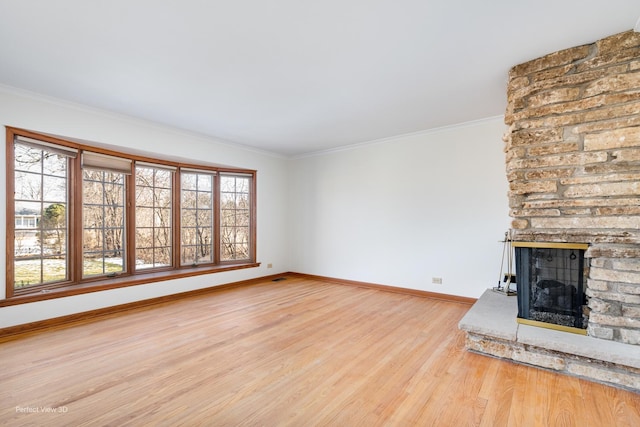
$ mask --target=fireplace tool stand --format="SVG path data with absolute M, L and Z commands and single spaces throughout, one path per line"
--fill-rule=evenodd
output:
M 509 231 L 505 232 L 505 237 L 503 241 L 503 248 L 502 257 L 499 276 L 497 286 L 492 288 L 493 291 L 508 296 L 513 296 L 518 294 L 515 290 L 510 289 L 510 284 L 516 284 L 516 276 L 512 273 L 513 259 L 513 251 L 511 244 L 512 240 Z M 504 271 L 505 257 L 507 264 L 507 272 L 503 275 Z

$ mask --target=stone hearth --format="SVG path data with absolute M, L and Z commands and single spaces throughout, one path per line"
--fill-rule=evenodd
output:
M 640 352 L 637 346 L 609 341 L 591 337 L 520 324 L 516 323 L 517 305 L 516 298 L 487 290 L 479 299 L 459 323 L 459 328 L 466 332 L 466 345 L 469 350 L 547 369 L 635 391 L 640 393 Z

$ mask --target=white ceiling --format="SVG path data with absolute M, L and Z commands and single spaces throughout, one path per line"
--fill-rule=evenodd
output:
M 302 0 L 120 0 L 98 1 L 76 0 L 0 0 L 0 84 L 170 125 L 263 150 L 293 156 L 500 115 L 504 112 L 507 75 L 509 67 L 561 49 L 588 43 L 638 26 L 640 0 L 326 0 L 310 2 Z

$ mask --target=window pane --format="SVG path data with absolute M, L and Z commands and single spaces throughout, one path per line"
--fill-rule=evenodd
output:
M 84 229 L 83 240 L 83 249 L 86 254 L 90 252 L 94 254 L 97 253 L 101 253 L 103 250 L 103 245 L 104 241 L 103 234 L 103 230 L 99 228 L 93 229 Z
M 221 194 L 221 206 L 225 209 L 233 208 L 235 204 L 235 200 L 236 194 L 234 193 L 224 192 L 222 193 Z
M 83 271 L 85 276 L 110 275 L 119 273 L 123 271 L 122 259 L 110 258 L 101 258 L 97 256 L 95 257 L 88 257 L 83 260 Z
M 197 194 L 199 194 L 195 191 L 187 190 L 183 189 L 182 192 L 181 202 L 182 204 L 182 208 L 196 208 Z
M 171 241 L 171 229 L 164 227 L 155 227 L 154 232 L 154 247 L 162 246 L 166 246 L 170 245 Z
M 234 259 L 245 259 L 249 257 L 248 248 L 247 246 L 242 244 L 237 244 L 229 243 L 222 246 L 222 255 L 223 259 L 233 260 Z
M 15 171 L 30 171 L 38 174 L 42 174 L 42 150 L 16 143 L 15 146 Z
M 198 259 L 200 263 L 209 263 L 213 262 L 213 254 L 211 253 L 199 253 L 198 255 Z M 203 248 L 205 247 L 200 247 Z
M 196 241 L 197 228 L 193 227 L 184 227 L 182 228 L 181 237 L 181 243 L 183 247 L 186 246 L 191 246 L 195 245 Z
M 83 210 L 83 220 L 85 228 L 95 228 L 99 227 L 103 224 L 104 220 L 104 207 L 99 205 L 92 205 L 85 203 Z
M 195 190 L 196 188 L 197 178 L 197 174 L 189 173 L 182 173 L 181 176 L 181 189 L 184 190 Z
M 199 192 L 197 197 L 198 209 L 203 210 L 201 209 L 206 209 L 211 208 L 213 204 L 212 195 L 211 193 L 207 192 Z
M 112 228 L 117 227 L 124 223 L 125 219 L 125 210 L 124 206 L 116 206 L 113 204 L 109 204 L 105 210 L 106 214 L 105 222 L 107 226 Z
M 136 207 L 146 207 L 153 208 L 154 204 L 153 197 L 153 192 L 147 187 L 137 187 L 136 194 Z
M 28 173 L 16 171 L 15 178 L 15 200 L 42 200 L 42 178 L 41 174 Z
M 49 175 L 65 178 L 66 177 L 67 157 L 57 154 L 51 154 L 49 155 L 45 155 L 43 161 L 43 170 L 44 174 Z
M 171 265 L 171 248 L 167 247 L 163 247 L 159 248 L 154 248 L 154 267 L 158 267 L 169 266 Z
M 136 187 L 147 187 L 152 188 L 153 186 L 154 172 L 154 168 L 138 167 L 136 169 Z
M 165 189 L 156 189 L 154 192 L 154 207 L 161 207 L 166 208 L 171 206 L 171 201 L 172 191 Z
M 213 225 L 213 213 L 211 209 L 202 209 L 197 211 L 197 219 L 199 227 L 202 228 L 209 224 Z
M 137 241 L 136 248 L 153 248 L 153 228 L 149 227 L 150 228 L 136 228 L 136 243 Z
M 249 226 L 250 222 L 250 214 L 248 210 L 241 209 L 236 211 L 236 225 L 238 226 L 242 226 L 246 227 Z
M 249 198 L 247 194 L 240 194 L 236 199 L 236 205 L 238 209 L 249 209 L 250 205 L 249 204 Z
M 226 193 L 235 193 L 235 177 L 225 176 L 221 176 L 220 179 L 221 192 Z
M 212 241 L 211 228 L 199 228 L 196 236 L 197 242 L 198 255 L 201 257 L 210 257 L 212 253 Z
M 145 208 L 147 207 L 136 207 L 135 218 L 136 216 L 136 227 L 153 227 L 154 221 L 154 211 L 153 207 Z
M 235 176 L 225 175 L 220 177 L 221 192 L 220 215 L 221 237 L 220 241 L 221 247 L 221 260 L 233 260 L 248 259 L 250 256 L 250 234 L 249 230 L 250 224 L 250 196 L 249 191 L 251 178 L 242 176 Z
M 197 224 L 197 213 L 198 211 L 194 209 L 183 209 L 182 211 L 181 218 L 181 222 L 183 227 L 195 227 Z
M 125 229 L 125 201 L 124 174 L 87 169 L 83 169 L 83 273 L 83 277 L 120 273 L 127 270 L 124 262 L 126 258 Z
M 181 264 L 184 265 L 196 264 L 195 252 L 195 248 L 192 246 L 184 246 L 183 244 L 181 251 Z
M 14 182 L 15 194 L 14 204 L 15 208 L 14 215 L 16 228 L 14 234 L 14 288 L 18 289 L 28 286 L 68 280 L 68 219 L 67 196 L 68 179 L 66 175 L 68 158 L 46 150 L 46 148 L 34 148 L 15 142 Z
M 172 184 L 172 174 L 174 173 L 168 170 L 159 169 L 155 169 L 155 187 L 158 188 L 171 189 L 172 187 L 171 182 Z
M 85 184 L 85 186 L 88 182 L 95 181 L 99 183 L 102 179 L 102 177 L 103 171 L 90 169 L 83 169 L 83 177 Z
M 66 264 L 64 258 L 60 257 L 61 258 L 47 258 L 43 259 L 43 276 L 47 279 L 44 281 L 49 282 L 64 281 L 67 277 Z
M 136 240 L 135 244 L 136 252 L 136 267 L 139 270 L 159 267 L 172 266 L 172 253 L 171 247 L 172 243 L 172 182 L 173 172 L 168 170 L 137 166 L 136 171 Z
M 181 233 L 182 239 L 181 246 L 181 264 L 187 265 L 213 262 L 213 235 L 214 220 L 213 215 L 213 174 L 184 172 L 180 174 L 182 182 L 190 182 L 190 188 L 182 190 L 181 198 L 182 202 L 181 211 Z
M 156 208 L 154 211 L 154 220 L 155 226 L 160 227 L 168 227 L 171 223 L 171 209 L 161 208 Z
M 33 285 L 42 284 L 42 263 L 40 259 L 26 259 L 16 258 L 14 263 L 15 273 L 15 281 L 14 288 L 19 289 Z
M 67 198 L 66 195 L 66 178 L 53 177 L 49 176 L 44 176 L 43 183 L 43 189 L 44 197 L 47 201 L 56 202 L 65 202 Z
M 198 189 L 201 191 L 207 192 L 211 192 L 213 187 L 213 175 L 198 174 Z
M 87 172 L 85 169 L 84 173 L 83 192 L 84 195 L 89 195 L 95 194 L 102 193 L 103 188 L 105 184 L 99 180 L 96 180 L 95 172 L 91 171 L 92 178 L 91 176 L 90 180 L 87 176 Z M 98 200 L 97 205 L 101 205 L 103 200 Z M 85 196 L 84 200 L 85 204 L 89 203 L 87 200 L 86 196 Z
M 153 249 L 143 248 L 136 248 L 136 269 L 141 269 L 139 270 L 146 269 L 154 267 L 153 260 Z

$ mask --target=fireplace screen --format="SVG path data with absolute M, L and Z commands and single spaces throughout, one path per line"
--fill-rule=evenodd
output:
M 575 329 L 584 330 L 587 326 L 587 318 L 585 314 L 586 299 L 584 291 L 584 278 L 585 274 L 584 255 L 587 244 L 571 244 L 524 242 L 512 242 L 515 248 L 518 309 L 518 322 L 557 329 L 570 330 Z

